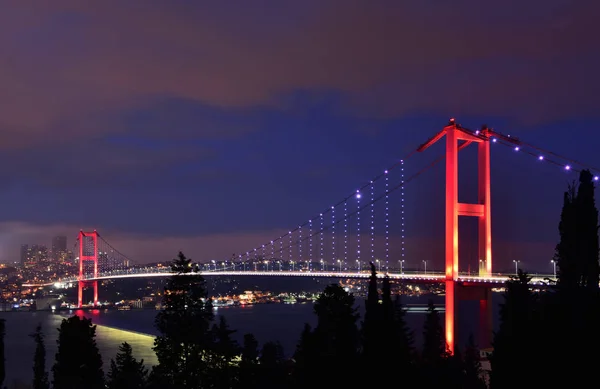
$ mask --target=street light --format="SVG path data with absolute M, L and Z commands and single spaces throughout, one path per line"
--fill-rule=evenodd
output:
M 401 274 L 405 273 L 403 271 L 403 262 L 404 264 L 405 260 L 400 260 L 398 261 L 399 263 L 400 272 Z
M 381 272 L 381 263 L 379 259 L 377 259 L 376 262 L 378 265 L 378 271 Z
M 521 261 L 517 260 L 513 260 L 513 261 L 515 264 L 515 275 L 518 275 L 518 263 Z
M 292 271 L 294 271 L 294 266 L 295 262 L 294 261 L 290 261 L 291 267 L 292 267 Z
M 337 261 L 339 264 L 339 270 L 341 273 L 342 269 L 342 265 L 341 260 L 337 260 Z
M 558 263 L 554 260 L 551 260 L 551 262 L 553 266 L 553 273 L 555 279 L 556 277 L 556 263 Z
M 424 273 L 427 274 L 427 260 L 423 260 L 424 266 Z
M 321 265 L 321 271 L 324 271 L 324 260 L 321 259 L 320 261 Z

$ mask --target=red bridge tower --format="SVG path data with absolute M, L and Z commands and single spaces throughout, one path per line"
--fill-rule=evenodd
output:
M 445 325 L 446 341 L 450 351 L 454 353 L 456 342 L 456 330 L 455 326 L 458 308 L 458 302 L 462 299 L 478 299 L 480 304 L 480 347 L 490 347 L 492 330 L 492 314 L 491 291 L 486 288 L 463 284 L 458 282 L 459 263 L 459 235 L 458 222 L 459 216 L 477 217 L 479 221 L 479 245 L 480 276 L 490 276 L 492 272 L 491 199 L 490 150 L 490 138 L 494 132 L 486 128 L 475 132 L 462 128 L 452 118 L 449 124 L 439 133 L 420 147 L 417 151 L 423 151 L 446 135 L 446 191 L 445 254 L 445 287 L 446 291 L 445 302 Z M 478 143 L 478 204 L 460 203 L 458 197 L 458 152 L 472 143 Z
M 94 289 L 94 307 L 98 304 L 98 280 L 90 281 L 86 281 L 84 278 L 84 261 L 93 261 L 93 275 L 96 279 L 98 272 L 98 234 L 95 230 L 92 232 L 88 232 L 80 231 L 78 236 L 79 248 L 79 267 L 78 290 L 78 307 L 81 308 L 83 303 L 83 289 L 85 286 L 92 285 Z

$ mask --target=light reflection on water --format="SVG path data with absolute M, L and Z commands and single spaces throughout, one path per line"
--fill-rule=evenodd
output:
M 47 367 L 52 380 L 51 368 L 57 351 L 58 330 L 61 320 L 68 317 L 72 314 L 55 314 L 48 312 L 0 312 L 0 317 L 6 320 L 5 354 L 6 364 L 6 383 L 10 388 L 17 380 L 29 384 L 32 376 L 33 355 L 35 348 L 33 340 L 28 335 L 34 332 L 37 325 L 41 323 L 45 338 Z M 105 373 L 107 373 L 110 365 L 110 359 L 115 356 L 121 343 L 126 341 L 132 345 L 134 356 L 139 359 L 144 359 L 144 362 L 148 367 L 156 363 L 156 357 L 152 349 L 155 336 L 142 334 L 101 325 L 97 325 L 96 335 L 96 341 L 103 360 Z M 85 316 L 91 317 L 94 323 L 94 315 L 86 311 Z

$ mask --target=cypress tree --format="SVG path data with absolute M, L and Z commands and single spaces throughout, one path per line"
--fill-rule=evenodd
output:
M 231 337 L 236 331 L 230 329 L 224 316 L 220 316 L 218 324 L 214 324 L 211 330 L 212 336 L 212 345 L 210 355 L 210 361 L 208 375 L 208 379 L 213 387 L 222 388 L 229 388 L 233 386 L 237 379 L 237 370 L 233 363 L 235 358 L 240 355 L 240 349 L 236 341 Z
M 119 350 L 115 358 L 116 359 L 111 359 L 111 366 L 108 375 L 108 380 L 107 385 L 109 389 L 143 389 L 146 385 L 148 371 L 143 364 L 143 360 L 137 361 L 133 356 L 133 351 L 131 346 L 126 341 L 119 346 Z
M 582 272 L 582 284 L 592 291 L 597 291 L 599 286 L 599 257 L 600 249 L 598 235 L 598 211 L 595 205 L 595 192 L 593 176 L 589 170 L 584 170 L 580 173 L 579 186 L 576 201 L 577 236 Z
M 315 372 L 318 367 L 318 350 L 312 328 L 308 323 L 305 323 L 298 342 L 295 353 L 294 353 L 295 367 L 293 376 L 299 387 L 305 387 L 315 379 Z
M 420 364 L 421 380 L 425 383 L 424 387 L 454 387 L 450 385 L 449 366 L 448 367 L 450 355 L 448 351 L 443 329 L 442 322 L 434 305 L 431 299 L 428 304 L 428 309 L 423 330 L 423 346 Z
M 481 365 L 479 349 L 475 344 L 473 334 L 470 334 L 464 357 L 464 389 L 485 389 L 488 387 L 482 377 L 483 373 Z
M 436 364 L 449 356 L 448 350 L 441 320 L 432 300 L 429 300 L 427 314 L 424 325 L 423 334 L 423 346 L 422 357 L 425 362 L 429 364 Z
M 314 311 L 317 317 L 317 324 L 313 332 L 306 324 L 296 355 L 298 366 L 296 375 L 300 387 L 317 386 L 322 387 L 332 386 L 351 387 L 356 384 L 356 378 L 351 374 L 343 374 L 343 372 L 352 371 L 358 367 L 359 332 L 356 323 L 359 316 L 356 310 L 354 297 L 346 292 L 341 286 L 333 284 L 326 287 L 317 299 L 314 305 Z M 324 367 L 337 373 L 324 375 L 323 373 Z
M 593 176 L 589 170 L 583 170 L 580 174 L 578 186 L 570 185 L 563 199 L 563 207 L 559 224 L 560 240 L 556 247 L 555 259 L 558 265 L 558 285 L 563 289 L 573 290 L 579 286 L 584 286 L 593 291 L 597 291 L 600 278 L 599 254 L 600 250 L 598 235 L 598 211 L 595 205 L 595 190 Z
M 254 389 L 259 387 L 257 373 L 258 369 L 257 368 L 259 359 L 258 342 L 253 334 L 245 334 L 244 336 L 243 345 L 241 353 L 241 359 L 239 367 L 240 368 L 239 375 L 239 383 L 241 388 Z
M 33 380 L 32 385 L 33 389 L 49 389 L 48 373 L 46 369 L 46 351 L 43 332 L 41 324 L 38 324 L 34 333 L 30 335 L 34 340 L 36 346 L 33 361 Z
M 406 312 L 401 303 L 400 295 L 397 295 L 394 301 L 393 312 L 393 331 L 392 335 L 393 343 L 392 350 L 395 356 L 395 367 L 400 373 L 407 377 L 412 378 L 414 374 L 414 362 L 415 356 L 413 331 L 409 327 L 406 321 Z
M 580 173 L 578 186 L 571 184 L 564 196 L 564 202 L 559 225 L 560 240 L 557 245 L 555 258 L 559 266 L 557 290 L 544 296 L 542 330 L 546 338 L 553 341 L 545 343 L 541 341 L 540 348 L 547 360 L 539 370 L 553 369 L 555 379 L 568 379 L 574 385 L 585 385 L 590 379 L 594 379 L 595 366 L 593 360 L 587 357 L 587 349 L 597 349 L 600 345 L 600 335 L 597 330 L 600 325 L 600 297 L 598 292 L 599 270 L 598 211 L 595 204 L 595 188 L 593 176 L 587 169 Z M 569 372 L 576 370 L 583 372 L 572 377 Z
M 102 359 L 95 341 L 96 331 L 96 326 L 92 325 L 91 319 L 81 318 L 78 316 L 73 316 L 67 319 L 63 319 L 60 326 L 58 339 L 57 341 L 58 347 L 53 368 L 53 389 L 78 389 L 83 387 L 93 389 L 104 389 L 104 374 L 102 368 Z
M 563 205 L 559 225 L 559 230 L 560 240 L 556 247 L 555 260 L 557 261 L 558 269 L 557 273 L 558 277 L 558 286 L 564 289 L 571 290 L 577 287 L 580 283 L 580 267 L 578 263 L 578 255 L 575 206 L 576 192 L 575 186 L 571 185 L 563 196 Z
M 382 307 L 379 303 L 379 294 L 377 284 L 377 274 L 375 266 L 371 261 L 370 265 L 371 269 L 371 275 L 369 279 L 368 286 L 367 299 L 365 305 L 365 315 L 361 330 L 362 340 L 362 355 L 363 363 L 370 369 L 374 369 L 382 356 L 382 326 L 383 324 Z
M 1 388 L 3 384 L 6 377 L 5 362 L 5 319 L 0 319 L 0 386 Z
M 195 273 L 190 259 L 186 258 L 183 253 L 179 252 L 178 256 L 171 265 L 172 276 L 168 279 L 164 292 L 162 311 L 158 313 L 154 324 L 160 334 L 155 340 L 154 347 L 159 364 L 152 369 L 151 380 L 155 386 L 163 388 L 201 387 L 206 378 L 209 368 L 207 361 L 207 356 L 213 345 L 213 339 L 210 330 L 210 325 L 213 319 L 212 305 L 207 296 L 205 281 L 201 275 Z
M 268 342 L 263 345 L 261 352 L 259 369 L 260 371 L 260 388 L 269 389 L 278 389 L 285 388 L 289 383 L 287 380 L 287 374 L 283 349 L 279 342 Z
M 514 377 L 520 377 L 519 385 L 526 387 L 536 387 L 539 381 L 539 377 L 534 366 L 535 361 L 531 356 L 532 350 L 538 350 L 538 332 L 541 328 L 537 319 L 539 312 L 539 305 L 537 297 L 531 290 L 529 284 L 531 277 L 519 270 L 517 276 L 513 276 L 507 283 L 504 295 L 504 301 L 500 307 L 500 322 L 499 329 L 494 338 L 493 343 L 494 350 L 490 359 L 492 368 L 490 379 L 491 388 L 504 388 L 514 386 Z M 536 359 L 545 357 L 536 352 Z

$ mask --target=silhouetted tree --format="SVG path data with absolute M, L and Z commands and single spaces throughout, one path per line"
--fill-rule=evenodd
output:
M 577 236 L 579 250 L 579 254 L 582 266 L 582 282 L 589 290 L 598 291 L 600 279 L 599 270 L 599 258 L 600 250 L 598 234 L 598 211 L 595 205 L 595 191 L 593 177 L 592 173 L 588 170 L 583 170 L 580 174 L 580 179 L 576 202 Z
M 379 369 L 383 371 L 393 371 L 408 380 L 413 379 L 413 363 L 412 334 L 407 325 L 405 318 L 405 312 L 401 304 L 399 294 L 394 301 L 392 297 L 390 278 L 386 275 L 383 279 L 382 286 L 382 291 L 381 304 L 379 304 L 379 322 L 376 329 L 378 345 L 378 354 L 372 362 L 372 368 Z M 385 385 L 388 379 L 384 374 L 369 378 L 370 383 L 373 384 L 377 381 L 378 385 Z
M 425 362 L 434 364 L 449 356 L 448 350 L 443 329 L 442 323 L 434 304 L 432 300 L 429 300 L 428 305 L 428 309 L 424 325 L 423 334 L 423 346 L 422 357 Z
M 38 324 L 34 333 L 29 336 L 34 339 L 35 345 L 35 349 L 33 361 L 33 381 L 32 383 L 33 389 L 49 389 L 49 384 L 48 373 L 46 369 L 46 351 L 43 332 L 41 324 Z
M 67 319 L 63 319 L 60 326 L 58 339 L 57 341 L 58 347 L 53 368 L 53 389 L 78 389 L 82 388 L 99 389 L 104 388 L 104 376 L 102 368 L 102 359 L 95 341 L 96 331 L 96 326 L 92 325 L 91 319 L 81 318 L 78 316 L 73 316 Z
M 482 370 L 479 350 L 474 341 L 473 334 L 470 334 L 464 357 L 464 389 L 485 389 L 488 387 L 482 377 Z
M 384 339 L 383 318 L 382 305 L 379 304 L 379 295 L 377 283 L 378 282 L 376 268 L 372 261 L 370 262 L 371 274 L 368 285 L 367 299 L 365 305 L 365 314 L 361 329 L 362 341 L 362 362 L 368 370 L 372 370 L 381 362 L 383 350 L 385 349 Z M 371 380 L 374 378 L 368 378 Z
M 578 187 L 572 184 L 564 195 L 563 208 L 559 225 L 560 240 L 556 247 L 555 259 L 558 264 L 559 287 L 570 289 L 580 286 L 584 286 L 593 290 L 597 290 L 599 281 L 599 253 L 600 249 L 598 235 L 598 211 L 595 205 L 595 192 L 593 176 L 589 170 L 583 170 L 580 174 Z
M 572 184 L 564 194 L 563 199 L 563 205 L 559 225 L 559 230 L 560 240 L 556 247 L 555 259 L 557 262 L 558 285 L 563 289 L 572 289 L 579 285 L 581 271 L 578 261 L 577 247 L 576 214 L 575 208 L 576 188 Z
M 3 384 L 6 377 L 5 362 L 5 319 L 0 319 L 0 386 L 1 388 Z
M 537 350 L 538 331 L 542 329 L 538 325 L 539 306 L 537 296 L 530 290 L 529 283 L 531 279 L 527 274 L 519 270 L 518 275 L 513 277 L 507 282 L 503 302 L 500 307 L 500 322 L 499 329 L 494 338 L 493 344 L 494 350 L 490 359 L 492 368 L 490 379 L 491 388 L 503 388 L 515 386 L 515 377 L 519 377 L 519 385 L 526 387 L 536 387 L 539 379 L 534 369 L 531 354 L 532 350 Z M 536 358 L 544 357 L 536 352 Z
M 109 389 L 141 389 L 145 387 L 148 375 L 148 371 L 143 364 L 143 360 L 137 361 L 133 356 L 132 348 L 126 341 L 119 346 L 119 350 L 115 358 L 116 359 L 111 359 L 110 370 L 108 374 L 107 385 Z
M 253 334 L 245 334 L 243 344 L 241 355 L 241 359 L 239 367 L 239 388 L 251 389 L 258 388 L 258 373 L 257 368 L 259 360 L 258 342 L 257 341 Z
M 423 331 L 423 345 L 420 368 L 421 374 L 421 379 L 425 387 L 455 387 L 453 380 L 455 380 L 454 373 L 455 362 L 460 358 L 455 358 L 451 359 L 445 339 L 445 336 L 441 320 L 432 300 L 428 302 L 428 311 L 425 320 Z
M 268 342 L 263 345 L 260 357 L 260 388 L 269 389 L 277 389 L 286 387 L 289 383 L 287 380 L 287 372 L 283 349 L 279 342 Z
M 310 327 L 306 325 L 296 354 L 298 366 L 297 376 L 300 380 L 299 385 L 303 387 L 317 384 L 322 387 L 331 386 L 351 386 L 356 384 L 356 378 L 351 374 L 323 374 L 324 367 L 331 371 L 341 372 L 346 371 L 354 371 L 358 364 L 358 350 L 359 334 L 356 322 L 359 316 L 356 311 L 354 297 L 346 292 L 341 286 L 333 284 L 326 287 L 314 304 L 314 311 L 317 316 L 317 324 L 314 330 L 310 332 Z
M 311 374 L 311 369 L 315 367 L 314 360 L 313 359 L 317 352 L 317 347 L 315 343 L 315 337 L 311 327 L 307 322 L 305 324 L 294 354 L 294 359 L 296 363 L 295 370 L 295 379 L 302 384 L 308 381 Z
M 558 284 L 556 290 L 543 296 L 541 308 L 542 320 L 538 333 L 540 338 L 552 339 L 552 341 L 540 341 L 538 347 L 544 356 L 536 361 L 540 364 L 539 371 L 553 370 L 553 380 L 568 379 L 573 386 L 585 385 L 590 379 L 594 379 L 595 361 L 587 357 L 587 349 L 598 349 L 600 345 L 600 335 L 597 330 L 600 325 L 600 297 L 598 293 L 599 270 L 598 211 L 595 205 L 593 175 L 587 170 L 583 170 L 579 177 L 579 185 L 570 185 L 564 196 L 564 202 L 559 225 L 560 240 L 556 248 L 555 259 L 558 263 Z M 576 375 L 569 374 L 573 370 L 581 371 Z
M 206 359 L 213 343 L 209 325 L 213 319 L 212 306 L 207 296 L 205 281 L 202 276 L 194 273 L 191 260 L 186 258 L 184 254 L 180 252 L 171 266 L 172 275 L 168 280 L 164 291 L 163 308 L 156 318 L 155 325 L 160 334 L 155 340 L 154 347 L 159 364 L 152 369 L 151 378 L 153 385 L 163 388 L 194 388 L 202 386 L 209 368 Z
M 400 295 L 397 295 L 394 301 L 393 308 L 393 325 L 391 339 L 392 344 L 390 347 L 393 353 L 394 369 L 408 379 L 412 379 L 414 374 L 414 363 L 415 359 L 414 340 L 413 333 L 406 321 L 406 312 L 401 303 Z
M 211 330 L 212 336 L 212 345 L 210 355 L 210 359 L 208 379 L 213 387 L 222 388 L 229 388 L 233 386 L 237 379 L 237 372 L 233 363 L 235 358 L 239 356 L 241 351 L 236 341 L 230 337 L 237 331 L 230 329 L 224 316 L 219 316 L 219 324 L 214 324 Z

